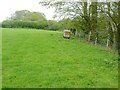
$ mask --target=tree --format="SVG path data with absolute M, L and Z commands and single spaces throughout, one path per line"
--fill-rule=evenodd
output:
M 82 22 L 83 24 L 81 29 L 84 31 L 85 34 L 87 29 L 88 30 L 89 27 L 86 26 L 90 25 L 90 20 L 88 16 L 87 15 L 87 0 L 86 1 L 85 3 L 84 1 L 84 3 L 79 0 L 74 2 L 68 2 L 70 1 L 67 2 L 63 1 L 49 0 L 46 2 L 47 1 L 42 1 L 39 3 L 43 6 L 48 7 L 55 7 L 56 16 L 61 17 L 73 19 L 75 19 L 70 23 L 74 22 L 75 26 L 76 25 L 75 21 L 81 21 L 81 17 L 82 18 Z M 72 26 L 70 25 L 65 26 L 68 28 L 71 28 L 71 27 Z M 77 27 L 73 27 L 76 28 L 78 27 L 78 23 L 80 27 L 82 25 L 80 24 L 78 22 Z M 67 23 L 69 23 L 68 21 Z M 70 26 L 70 27 L 67 27 L 69 26 Z
M 105 13 L 109 18 L 109 23 L 110 23 L 109 27 L 111 27 L 112 31 L 111 31 L 113 35 L 112 37 L 113 43 L 113 48 L 117 49 L 119 47 L 117 43 L 119 40 L 118 41 L 119 35 L 118 36 L 119 30 L 119 21 L 120 23 L 119 19 L 120 15 L 119 17 L 119 6 L 120 8 L 119 2 L 109 2 L 105 3 L 102 5 L 101 12 Z M 109 10 L 106 10 L 106 6 L 108 6 L 107 9 Z
M 98 41 L 98 37 L 97 24 L 97 15 L 98 17 L 97 8 L 97 0 L 96 2 L 92 2 L 92 30 L 93 38 L 91 38 L 95 41 L 95 45 L 96 45 Z
M 44 14 L 39 12 L 31 12 L 27 10 L 20 10 L 22 11 L 17 11 L 13 14 L 11 16 L 9 19 L 10 20 L 4 20 L 2 23 L 2 27 L 7 28 L 32 28 L 43 29 L 47 27 L 47 21 Z
M 84 37 L 85 39 L 87 34 L 88 36 L 87 40 L 90 41 L 91 41 L 95 43 L 95 46 L 98 43 L 105 45 L 108 47 L 113 46 L 114 48 L 118 47 L 118 49 L 120 45 L 119 41 L 120 39 L 119 35 L 120 33 L 119 31 L 120 27 L 119 23 L 120 23 L 119 17 L 120 7 L 120 1 L 118 2 L 99 2 L 96 0 L 96 2 L 91 2 L 93 1 L 86 0 L 86 2 L 78 0 L 73 2 L 60 1 L 52 0 L 48 0 L 47 2 L 43 1 L 43 3 L 41 0 L 40 4 L 46 7 L 55 7 L 56 16 L 58 16 L 63 17 L 68 19 L 69 17 L 69 20 L 63 20 L 63 23 L 67 22 L 67 24 L 62 24 L 65 25 L 71 27 L 80 28 L 78 29 L 84 33 Z M 106 42 L 107 40 L 107 44 Z M 117 43 L 118 41 L 118 45 Z M 120 51 L 119 49 L 118 51 Z M 120 52 L 119 53 L 120 55 Z
M 30 21 L 41 21 L 46 20 L 45 15 L 43 13 L 37 12 L 31 12 L 27 10 L 20 10 L 22 11 L 17 11 L 13 14 L 11 16 L 9 19 L 12 20 L 17 20 Z
M 119 20 L 120 14 L 120 0 L 118 3 L 118 22 L 119 22 L 117 27 L 118 31 L 117 35 L 118 39 L 117 38 L 118 48 L 118 56 L 119 54 L 118 59 L 120 62 L 120 18 Z

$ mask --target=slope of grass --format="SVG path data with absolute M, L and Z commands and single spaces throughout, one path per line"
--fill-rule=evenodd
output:
M 0 90 L 2 87 L 2 29 L 0 27 Z
M 63 37 L 63 33 L 61 32 L 49 31 L 38 30 L 18 29 L 3 29 L 3 49 L 2 47 L 3 53 L 2 63 L 3 65 L 3 74 L 2 72 L 3 78 L 3 87 L 21 88 L 19 87 L 28 88 L 30 87 L 35 88 L 45 88 L 49 87 L 56 88 L 95 88 L 112 88 L 110 87 L 114 88 L 118 87 L 118 79 L 117 56 L 102 49 L 96 46 L 91 45 L 81 42 L 77 39 L 71 38 L 70 40 L 68 39 L 64 39 Z

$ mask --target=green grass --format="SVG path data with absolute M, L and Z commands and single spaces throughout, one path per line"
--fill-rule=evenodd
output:
M 77 39 L 73 38 L 69 39 L 65 39 L 63 38 L 63 34 L 62 32 L 52 31 L 36 30 L 22 29 L 3 29 L 2 31 L 3 36 L 2 59 L 2 71 L 2 79 L 3 79 L 2 83 L 3 88 L 7 87 L 8 88 L 30 88 L 28 87 L 35 88 L 87 88 L 117 88 L 118 86 L 118 72 L 117 55 L 114 54 L 109 52 L 102 49 L 98 46 L 96 46 L 82 42 L 81 42 Z
M 2 29 L 0 27 L 0 90 L 2 87 Z

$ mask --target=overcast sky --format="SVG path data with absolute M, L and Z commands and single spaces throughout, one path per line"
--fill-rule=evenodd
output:
M 44 7 L 41 7 L 38 3 L 41 1 L 39 0 L 0 0 L 0 21 L 4 20 L 12 14 L 16 12 L 14 11 L 21 10 L 28 10 L 33 11 L 40 12 L 44 13 L 46 17 L 48 20 L 52 20 L 54 18 L 52 18 L 54 14 L 54 9 L 48 9 Z

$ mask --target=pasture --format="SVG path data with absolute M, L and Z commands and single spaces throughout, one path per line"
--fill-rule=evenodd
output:
M 0 27 L 0 90 L 2 87 L 2 29 Z
M 63 32 L 32 29 L 15 29 L 6 28 L 2 29 L 2 87 L 5 88 L 59 88 L 117 88 L 118 86 L 118 70 L 117 55 L 111 52 L 107 51 L 102 48 L 101 47 L 92 45 L 82 41 L 76 38 L 66 39 L 63 38 Z

